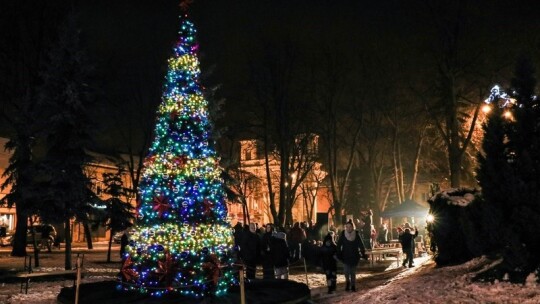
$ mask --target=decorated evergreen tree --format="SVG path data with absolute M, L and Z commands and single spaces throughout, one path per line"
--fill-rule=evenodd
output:
M 540 174 L 540 108 L 539 101 L 534 94 L 536 82 L 534 75 L 534 68 L 531 61 L 522 56 L 517 63 L 509 96 L 496 91 L 488 100 L 492 101 L 492 111 L 484 128 L 485 134 L 482 145 L 483 152 L 479 157 L 478 179 L 481 186 L 483 199 L 492 209 L 478 217 L 485 225 L 489 239 L 502 253 L 505 261 L 497 267 L 495 277 L 499 279 L 506 273 L 510 273 L 510 279 L 514 281 L 523 281 L 528 274 L 538 269 L 540 262 L 540 238 L 538 234 L 540 227 Z
M 507 213 L 510 230 L 514 232 L 513 238 L 518 245 L 510 247 L 510 255 L 505 256 L 505 261 L 520 260 L 527 261 L 516 267 L 526 273 L 534 271 L 540 265 L 540 237 L 538 233 L 540 226 L 540 177 L 538 173 L 540 169 L 540 101 L 535 95 L 536 84 L 535 71 L 532 61 L 525 56 L 521 56 L 517 62 L 512 83 L 512 94 L 516 101 L 516 106 L 514 110 L 515 123 L 512 124 L 512 128 L 508 133 L 508 145 L 513 157 L 511 164 L 515 185 L 510 202 L 512 210 Z
M 174 55 L 168 61 L 168 71 L 161 104 L 158 109 L 154 140 L 144 164 L 143 175 L 139 187 L 140 198 L 136 227 L 132 230 L 120 274 L 123 288 L 157 296 L 169 293 L 176 293 L 193 297 L 201 297 L 224 294 L 235 281 L 230 266 L 233 261 L 233 233 L 226 219 L 227 213 L 224 188 L 219 161 L 210 137 L 211 127 L 208 115 L 208 105 L 199 82 L 199 62 L 197 57 L 198 45 L 195 39 L 196 30 L 185 14 L 181 18 L 180 38 L 174 49 Z
M 501 248 L 505 242 L 501 236 L 501 231 L 506 231 L 504 226 L 507 225 L 503 215 L 508 214 L 512 197 L 512 192 L 515 186 L 515 180 L 510 166 L 514 156 L 508 148 L 508 132 L 511 127 L 512 121 L 505 117 L 505 113 L 509 111 L 508 106 L 513 104 L 511 98 L 495 86 L 486 102 L 487 121 L 483 124 L 484 137 L 482 143 L 482 151 L 477 155 L 479 166 L 477 173 L 478 182 L 482 189 L 482 196 L 483 200 L 479 207 L 482 209 L 482 216 L 476 219 L 486 228 L 483 243 L 488 250 L 495 250 Z
M 484 136 L 482 143 L 482 152 L 478 154 L 479 169 L 477 173 L 478 181 L 483 190 L 483 197 L 498 209 L 508 209 L 508 201 L 510 196 L 509 187 L 511 187 L 508 182 L 511 174 L 510 165 L 514 158 L 514 154 L 509 150 L 508 143 L 508 133 L 512 126 L 512 120 L 504 115 L 511 112 L 507 105 L 512 105 L 514 100 L 500 90 L 499 86 L 495 86 L 486 102 L 487 121 L 482 125 Z

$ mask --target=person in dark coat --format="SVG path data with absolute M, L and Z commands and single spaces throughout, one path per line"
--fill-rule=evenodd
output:
M 355 229 L 354 224 L 350 219 L 345 225 L 345 229 L 340 235 L 337 246 L 338 257 L 343 263 L 346 282 L 346 291 L 350 290 L 354 292 L 356 291 L 355 285 L 356 281 L 356 268 L 361 257 L 367 259 L 365 252 L 365 246 L 359 234 Z
M 126 247 L 129 243 L 129 239 L 127 231 L 124 231 L 121 237 L 120 242 L 120 256 L 123 262 L 124 259 L 124 256 L 126 252 Z
M 293 261 L 297 261 L 301 258 L 300 247 L 301 249 L 300 244 L 301 244 L 307 239 L 306 232 L 302 227 L 301 227 L 299 222 L 296 222 L 289 232 L 288 235 L 289 243 L 290 255 Z
M 388 242 L 388 227 L 386 223 L 383 223 L 379 229 L 377 238 L 377 242 L 380 244 L 387 244 Z
M 265 232 L 262 237 L 261 244 L 261 249 L 262 253 L 261 254 L 263 273 L 263 279 L 274 279 L 274 269 L 271 252 L 271 241 L 273 233 L 275 233 L 275 230 L 272 224 L 267 224 L 265 227 Z
M 414 260 L 413 262 L 414 254 L 414 240 L 417 235 L 418 237 L 418 230 L 415 226 L 413 233 L 410 228 L 405 228 L 404 232 L 399 236 L 399 240 L 401 244 L 403 252 L 404 253 L 406 257 L 402 264 L 404 266 L 402 267 L 406 267 L 407 262 L 409 267 L 414 267 Z
M 244 232 L 243 230 L 243 226 L 241 222 L 237 222 L 237 224 L 233 227 L 234 231 L 233 235 L 234 237 L 234 242 L 235 246 L 240 246 L 242 242 L 242 237 Z
M 282 232 L 278 232 L 274 234 L 271 240 L 271 252 L 272 258 L 275 274 L 276 279 L 288 279 L 289 269 L 288 270 L 289 262 L 289 250 L 286 239 L 286 233 Z
M 367 249 L 371 249 L 373 248 L 372 235 L 373 229 L 374 231 L 373 224 L 373 211 L 370 209 L 364 213 L 363 214 L 362 220 L 364 224 L 362 228 L 362 237 L 365 245 Z
M 53 231 L 55 231 L 55 228 L 51 225 L 44 225 L 42 228 L 41 236 L 41 240 L 42 246 L 47 248 L 48 252 L 51 252 L 52 250 L 51 246 L 52 246 L 53 241 L 51 239 L 51 235 L 53 235 Z
M 328 290 L 328 294 L 332 294 L 336 290 L 337 270 L 337 246 L 335 242 L 335 233 L 330 230 L 323 240 L 323 243 L 320 250 L 321 257 L 322 268 L 325 273 L 327 281 Z
M 242 239 L 240 247 L 240 255 L 244 263 L 246 270 L 246 279 L 255 279 L 256 269 L 256 265 L 259 260 L 261 249 L 261 242 L 259 237 L 256 233 L 257 226 L 251 222 L 247 231 L 245 229 Z

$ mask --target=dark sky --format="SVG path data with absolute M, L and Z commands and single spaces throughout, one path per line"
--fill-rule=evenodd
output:
M 208 86 L 221 85 L 218 96 L 226 99 L 226 110 L 232 121 L 241 113 L 249 80 L 248 64 L 256 63 L 265 54 L 291 44 L 306 63 L 319 52 L 332 52 L 351 62 L 351 66 L 364 70 L 364 77 L 376 74 L 383 70 L 399 79 L 418 81 L 432 77 L 434 54 L 441 50 L 436 23 L 453 19 L 455 12 L 451 7 L 447 11 L 442 3 L 457 3 L 461 1 L 390 0 L 384 1 L 335 0 L 196 0 L 189 13 L 197 28 L 203 74 L 209 74 L 203 81 Z M 180 10 L 177 0 L 78 0 L 75 5 L 79 14 L 83 37 L 88 49 L 89 58 L 95 67 L 94 74 L 99 90 L 100 115 L 113 112 L 113 122 L 126 118 L 121 108 L 136 106 L 151 117 L 160 97 L 162 83 L 166 70 L 166 61 L 177 38 Z M 500 70 L 508 69 L 515 55 L 522 50 L 532 51 L 536 61 L 539 56 L 539 1 L 479 1 L 466 1 L 468 8 L 462 51 L 487 50 L 483 59 L 489 66 L 491 58 L 508 56 L 508 60 Z M 107 122 L 101 130 L 106 146 L 116 141 L 110 130 L 115 123 Z M 363 58 L 363 65 L 358 64 L 358 58 Z M 504 73 L 493 77 L 503 77 Z

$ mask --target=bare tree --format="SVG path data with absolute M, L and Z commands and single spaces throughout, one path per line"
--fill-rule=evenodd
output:
M 482 66 L 485 48 L 479 47 L 477 41 L 481 40 L 486 44 L 485 38 L 471 36 L 473 24 L 469 9 L 471 4 L 466 1 L 442 1 L 436 4 L 432 3 L 429 7 L 430 14 L 429 19 L 436 30 L 439 42 L 433 52 L 434 61 L 436 68 L 434 80 L 431 87 L 421 94 L 427 111 L 438 131 L 446 146 L 451 187 L 460 187 L 463 177 L 463 171 L 464 157 L 471 141 L 478 117 L 481 101 L 489 88 L 489 73 L 480 71 L 487 70 Z M 467 121 L 469 121 L 468 128 L 464 128 Z
M 257 184 L 261 183 L 260 179 L 252 173 L 239 167 L 229 167 L 225 169 L 232 180 L 227 186 L 235 193 L 234 201 L 242 205 L 243 215 L 243 223 L 249 224 L 250 222 L 249 208 L 248 207 L 247 198 L 251 196 L 254 192 L 257 186 Z
M 253 101 L 257 105 L 260 124 L 260 133 L 265 163 L 266 177 L 265 183 L 268 189 L 270 211 L 276 225 L 283 225 L 292 221 L 292 211 L 295 201 L 295 197 L 300 185 L 313 167 L 317 157 L 313 152 L 312 143 L 316 137 L 310 130 L 306 113 L 306 109 L 309 105 L 301 87 L 299 53 L 289 35 L 285 35 L 279 42 L 264 41 L 260 59 L 251 63 L 251 80 Z M 271 171 L 273 161 L 277 161 L 279 169 L 278 175 Z M 277 175 L 278 181 L 274 180 Z
M 312 76 L 311 91 L 316 105 L 315 114 L 318 124 L 317 133 L 321 134 L 324 163 L 328 172 L 329 187 L 332 195 L 331 206 L 334 216 L 334 222 L 338 224 L 342 222 L 341 215 L 345 205 L 350 177 L 354 162 L 355 154 L 362 126 L 363 105 L 361 96 L 355 96 L 347 95 L 347 89 L 350 89 L 350 72 L 347 62 L 341 57 L 329 51 L 320 56 L 323 58 L 316 58 L 317 65 L 312 64 Z
M 313 224 L 313 218 L 315 205 L 317 202 L 317 198 L 319 191 L 327 172 L 321 170 L 320 166 L 315 166 L 306 178 L 304 182 L 300 186 L 302 192 L 298 194 L 303 198 L 304 207 L 305 211 L 305 215 L 310 226 L 314 225 Z

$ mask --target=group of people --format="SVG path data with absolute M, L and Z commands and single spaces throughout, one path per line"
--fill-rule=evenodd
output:
M 258 226 L 254 223 L 244 226 L 238 223 L 235 227 L 235 242 L 239 257 L 245 266 L 246 279 L 255 279 L 256 265 L 261 264 L 263 272 L 263 279 L 288 279 L 290 262 L 299 259 L 304 255 L 309 256 L 309 260 L 321 266 L 326 276 L 328 287 L 328 292 L 332 293 L 336 290 L 337 266 L 338 261 L 342 261 L 346 283 L 346 291 L 356 291 L 356 268 L 361 258 L 367 259 L 366 247 L 359 231 L 355 229 L 354 223 L 351 219 L 345 225 L 344 229 L 338 236 L 335 231 L 329 230 L 320 246 L 308 241 L 306 231 L 298 222 L 288 231 L 279 231 L 271 224 L 264 225 L 264 233 L 258 233 Z M 288 242 L 287 238 L 293 240 Z
M 269 279 L 273 278 L 282 279 L 288 279 L 288 271 L 290 255 L 289 247 L 287 241 L 286 232 L 277 232 L 272 224 L 265 225 L 263 233 L 260 233 L 258 227 L 254 222 L 246 226 L 239 224 L 235 225 L 235 234 L 234 232 L 235 244 L 239 257 L 243 262 L 245 266 L 246 278 L 251 279 L 255 278 L 257 264 L 262 264 L 263 272 L 263 279 Z
M 245 225 L 238 223 L 234 228 L 235 243 L 238 255 L 245 267 L 246 279 L 255 279 L 257 265 L 262 265 L 263 279 L 288 279 L 290 264 L 303 257 L 312 265 L 321 266 L 326 276 L 328 293 L 336 292 L 336 286 L 338 263 L 342 263 L 346 286 L 345 291 L 356 292 L 356 270 L 359 263 L 362 258 L 367 260 L 366 250 L 372 249 L 376 243 L 388 243 L 388 227 L 383 223 L 379 232 L 374 235 L 371 228 L 369 235 L 361 228 L 372 227 L 368 222 L 372 215 L 368 212 L 360 223 L 361 227 L 357 230 L 354 221 L 349 219 L 340 233 L 331 226 L 321 242 L 310 237 L 305 224 L 295 223 L 292 227 L 280 229 L 271 224 L 267 224 L 260 229 L 256 223 Z M 413 259 L 414 255 L 414 240 L 419 230 L 407 223 L 397 229 L 399 241 L 406 257 L 403 262 L 403 266 L 414 267 Z
M 344 230 L 340 233 L 336 244 L 335 232 L 330 230 L 325 237 L 320 250 L 321 256 L 322 267 L 327 279 L 328 293 L 332 293 L 336 291 L 337 269 L 337 262 L 341 261 L 343 265 L 343 271 L 345 276 L 346 286 L 345 290 L 355 292 L 356 290 L 356 269 L 361 258 L 367 259 L 366 251 L 366 247 L 352 220 L 349 220 L 345 225 Z

